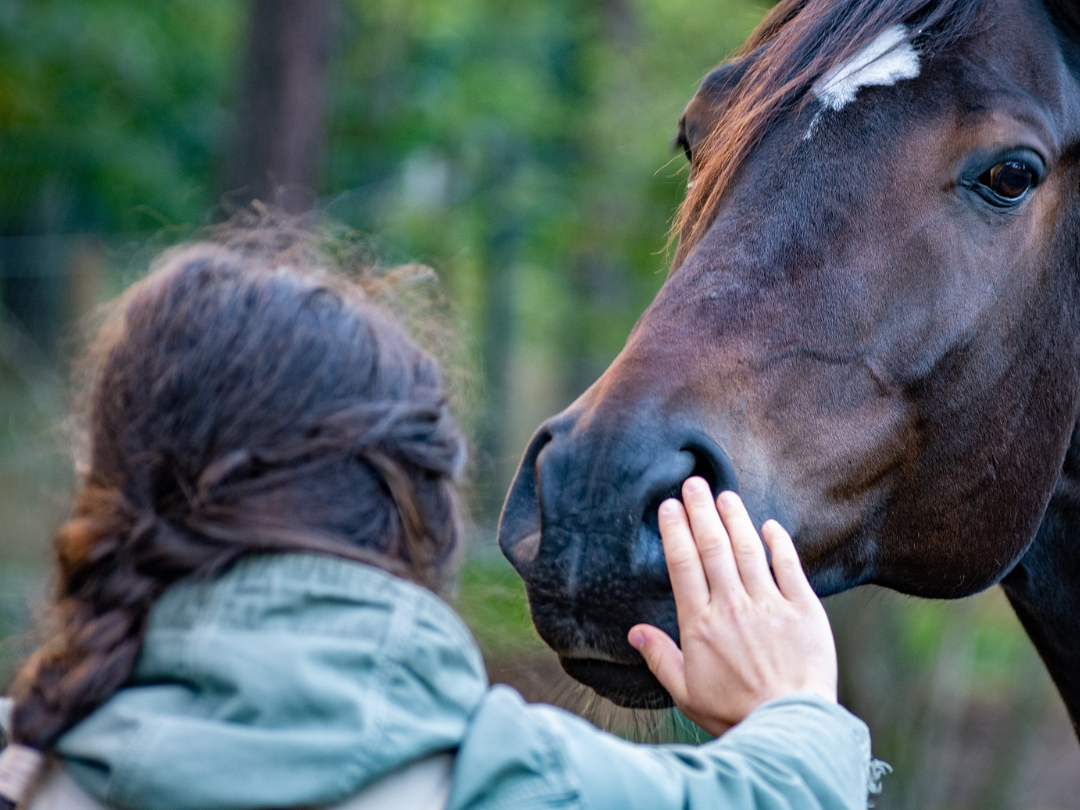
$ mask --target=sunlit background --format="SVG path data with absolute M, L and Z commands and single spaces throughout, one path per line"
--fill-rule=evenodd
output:
M 472 501 L 473 541 L 458 604 L 482 643 L 493 677 L 513 682 L 532 699 L 556 700 L 632 736 L 693 738 L 695 732 L 668 716 L 651 729 L 648 719 L 611 711 L 568 683 L 531 629 L 522 588 L 494 547 L 494 520 L 519 455 L 536 424 L 568 404 L 605 368 L 664 279 L 666 230 L 685 183 L 684 160 L 670 148 L 678 115 L 704 73 L 740 43 L 766 10 L 751 0 L 297 0 L 142 2 L 117 0 L 0 0 L 0 639 L 0 684 L 5 682 L 27 644 L 34 604 L 45 598 L 49 536 L 64 517 L 73 480 L 66 414 L 74 392 L 68 380 L 93 309 L 139 275 L 158 250 L 191 237 L 256 198 L 293 213 L 314 210 L 384 266 L 414 261 L 432 266 L 441 279 L 459 351 L 452 352 L 463 418 L 473 439 Z M 844 702 L 870 722 L 877 754 L 895 766 L 878 808 L 931 810 L 1075 808 L 1080 794 L 1080 752 L 1060 701 L 1006 603 L 997 590 L 956 604 L 930 603 L 864 589 L 829 601 L 840 644 Z

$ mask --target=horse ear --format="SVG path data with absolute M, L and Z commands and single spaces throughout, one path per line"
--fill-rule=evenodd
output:
M 686 151 L 689 160 L 691 154 L 705 137 L 711 133 L 726 104 L 726 99 L 745 73 L 748 66 L 746 59 L 722 64 L 706 75 L 694 96 L 684 110 L 679 120 L 679 127 L 676 145 Z

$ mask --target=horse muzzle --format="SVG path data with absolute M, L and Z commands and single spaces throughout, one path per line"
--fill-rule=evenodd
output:
M 638 708 L 663 708 L 671 700 L 626 639 L 630 627 L 642 621 L 659 627 L 679 641 L 675 607 L 657 523 L 658 506 L 667 498 L 680 496 L 682 482 L 694 474 L 707 480 L 715 493 L 736 487 L 736 478 L 728 458 L 715 442 L 691 426 L 681 427 L 670 419 L 621 418 L 599 419 L 570 410 L 542 425 L 530 444 L 507 497 L 499 527 L 499 545 L 525 582 L 534 623 L 542 638 L 559 654 L 560 663 L 568 674 L 619 705 Z

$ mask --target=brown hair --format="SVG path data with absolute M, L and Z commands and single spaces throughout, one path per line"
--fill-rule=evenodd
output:
M 373 564 L 437 589 L 459 537 L 455 480 L 464 462 L 464 442 L 446 404 L 438 367 L 357 287 L 321 271 L 275 266 L 264 256 L 201 244 L 170 255 L 158 269 L 124 295 L 116 323 L 102 336 L 89 406 L 89 457 L 72 518 L 56 533 L 57 589 L 50 640 L 26 662 L 14 681 L 13 742 L 44 750 L 124 684 L 135 663 L 150 606 L 169 585 L 185 577 L 212 575 L 246 555 L 289 550 L 322 553 Z
M 723 198 L 741 166 L 773 126 L 796 105 L 810 102 L 809 90 L 822 76 L 859 52 L 889 27 L 902 23 L 914 26 L 918 46 L 923 50 L 934 50 L 983 29 L 989 4 L 982 0 L 782 0 L 766 17 L 736 56 L 748 64 L 728 98 L 712 130 L 694 150 L 693 179 L 673 224 L 672 236 L 679 238 L 674 264 L 677 268 L 709 228 Z

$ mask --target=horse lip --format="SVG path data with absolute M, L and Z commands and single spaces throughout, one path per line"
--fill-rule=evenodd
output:
M 572 677 L 590 688 L 602 697 L 624 708 L 656 710 L 669 708 L 674 704 L 670 696 L 644 662 L 628 663 L 604 659 L 567 656 L 559 655 L 560 666 Z
M 560 659 L 572 660 L 595 661 L 625 666 L 639 666 L 643 664 L 640 657 L 621 656 L 590 645 L 576 647 L 567 651 L 559 651 Z

